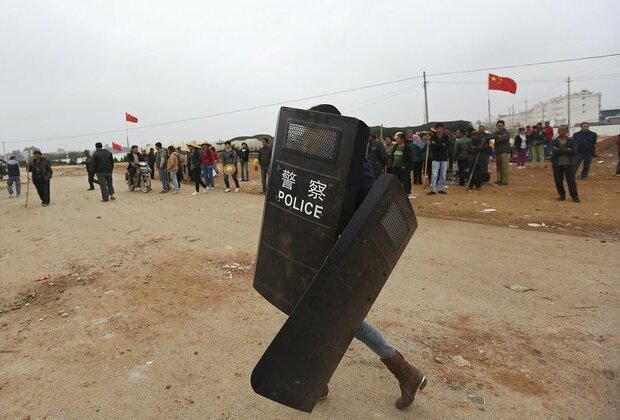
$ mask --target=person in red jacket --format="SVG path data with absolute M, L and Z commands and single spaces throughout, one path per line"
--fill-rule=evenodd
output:
M 200 155 L 201 159 L 201 173 L 207 188 L 205 188 L 205 193 L 208 188 L 214 189 L 213 170 L 215 165 L 218 158 L 216 157 L 214 153 L 211 149 L 211 145 L 207 142 L 203 142 L 201 145 Z
M 545 146 L 545 156 L 548 157 L 551 155 L 552 151 L 552 141 L 554 137 L 554 131 L 553 127 L 550 126 L 550 122 L 546 120 L 543 133 L 546 141 Z

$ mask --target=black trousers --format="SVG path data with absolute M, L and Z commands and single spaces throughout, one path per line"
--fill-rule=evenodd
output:
M 417 162 L 413 162 L 413 183 L 416 184 L 421 184 L 423 183 L 422 179 L 423 161 L 419 161 Z
M 88 180 L 89 186 L 92 190 L 94 188 L 94 184 L 99 184 L 98 180 L 95 179 L 95 173 L 91 172 L 88 172 Z
M 38 179 L 32 181 L 43 204 L 50 204 L 50 180 Z
M 479 189 L 481 186 L 482 177 L 483 165 L 481 164 L 475 164 L 477 165 L 473 165 L 471 169 L 473 172 L 471 176 L 471 180 L 468 185 L 469 188 L 472 188 L 474 186 Z
M 468 159 L 459 159 L 457 161 L 458 165 L 459 185 L 464 187 L 467 174 L 467 170 L 469 165 Z
M 150 176 L 152 180 L 154 179 L 155 171 L 155 166 L 154 168 L 155 162 L 150 162 L 149 160 L 148 165 L 149 165 L 151 169 Z
M 578 198 L 577 187 L 575 176 L 575 170 L 572 164 L 567 165 L 553 165 L 553 172 L 556 188 L 558 193 L 560 197 L 565 197 L 566 193 L 563 182 L 564 178 L 566 178 L 566 183 L 567 183 L 570 195 L 573 198 Z
M 108 201 L 110 195 L 114 195 L 115 191 L 114 191 L 112 175 L 111 173 L 97 173 L 97 177 L 101 192 L 102 198 L 103 200 Z
M 409 169 L 405 168 L 400 168 L 392 167 L 392 174 L 395 175 L 400 182 L 406 195 L 411 195 L 411 186 L 409 174 Z
M 198 169 L 191 170 L 190 173 L 192 179 L 195 183 L 195 188 L 196 192 L 199 192 L 199 187 L 201 186 L 206 189 L 207 186 L 206 186 L 205 182 L 202 181 L 200 168 L 196 168 Z
M 239 188 L 239 182 L 237 177 L 237 173 L 236 172 L 231 175 L 230 175 L 232 178 L 236 188 Z M 230 187 L 229 177 L 230 176 L 225 174 L 224 177 L 224 182 L 227 189 L 231 188 Z
M 432 177 L 432 159 L 428 159 L 427 162 L 426 171 L 426 175 L 429 181 L 429 183 Z

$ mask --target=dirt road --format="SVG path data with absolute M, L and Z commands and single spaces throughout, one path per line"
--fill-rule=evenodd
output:
M 308 417 L 253 394 L 248 379 L 256 362 L 285 319 L 251 288 L 263 196 L 246 192 L 225 194 L 219 189 L 197 197 L 189 196 L 189 183 L 181 195 L 127 192 L 116 175 L 117 201 L 101 204 L 99 191 L 87 191 L 84 174 L 61 176 L 59 170 L 52 181 L 52 206 L 23 209 L 23 201 L 0 199 L 2 243 L 0 247 L 0 418 L 304 418 Z M 426 372 L 430 382 L 409 411 L 399 412 L 392 406 L 398 390 L 395 380 L 370 351 L 355 341 L 330 382 L 331 397 L 317 405 L 312 415 L 317 418 L 586 418 L 611 419 L 620 416 L 620 342 L 617 325 L 620 314 L 620 289 L 618 285 L 618 243 L 611 239 L 566 235 L 422 217 L 416 234 L 369 315 L 399 350 Z M 518 293 L 504 286 L 517 283 L 531 289 Z

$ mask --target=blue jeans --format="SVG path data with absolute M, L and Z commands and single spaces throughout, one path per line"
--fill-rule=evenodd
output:
M 448 162 L 446 161 L 433 161 L 432 164 L 431 189 L 434 193 L 437 189 L 444 192 L 446 183 L 446 177 Z
M 178 170 L 176 171 L 171 171 L 170 174 L 174 187 L 176 193 L 177 192 L 181 189 L 180 188 L 179 183 L 177 175 L 178 174 Z
M 160 180 L 162 183 L 162 187 L 164 191 L 168 191 L 170 188 L 167 169 L 163 167 L 159 169 Z
M 261 173 L 262 191 L 265 192 L 266 192 L 267 188 L 267 184 L 268 180 L 267 181 L 269 170 L 269 166 L 261 166 L 260 169 Z
M 381 360 L 384 360 L 392 358 L 396 352 L 394 348 L 386 341 L 379 331 L 365 320 L 364 320 L 356 334 L 355 337 L 362 342 L 378 355 Z
M 14 182 L 15 184 L 16 196 L 19 197 L 21 193 L 21 181 L 19 176 L 14 176 L 16 177 L 8 177 L 7 183 L 7 187 L 9 195 L 13 195 L 13 190 L 12 186 Z
M 206 185 L 210 187 L 214 187 L 213 172 L 213 166 L 211 165 L 201 165 L 201 170 L 202 176 Z
M 587 179 L 593 155 L 589 154 L 580 154 L 578 153 L 575 158 L 574 164 L 574 168 L 575 176 L 576 177 L 577 172 L 582 162 L 583 162 L 583 168 L 581 172 L 580 179 Z

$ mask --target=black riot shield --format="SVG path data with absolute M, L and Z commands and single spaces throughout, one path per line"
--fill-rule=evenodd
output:
M 310 286 L 258 363 L 252 374 L 251 383 L 255 392 L 277 402 L 302 411 L 311 412 L 315 404 L 349 346 L 353 338 L 407 245 L 417 226 L 416 218 L 410 203 L 405 197 L 399 182 L 391 175 L 384 175 L 379 178 L 326 259 Z
M 280 111 L 273 150 L 270 174 L 254 278 L 254 288 L 272 304 L 287 314 L 291 312 L 313 279 L 329 251 L 350 219 L 355 209 L 359 182 L 369 130 L 363 122 L 354 118 L 331 114 L 283 107 Z

